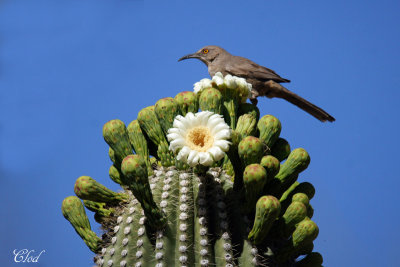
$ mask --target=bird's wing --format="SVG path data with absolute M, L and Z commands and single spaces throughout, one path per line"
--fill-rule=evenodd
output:
M 274 71 L 268 68 L 259 65 L 245 58 L 236 56 L 235 55 L 234 59 L 229 62 L 229 64 L 226 64 L 226 72 L 232 75 L 245 78 L 245 79 L 250 78 L 259 80 L 264 81 L 272 80 L 279 83 L 286 82 L 290 82 L 290 80 L 285 79 L 281 77 Z

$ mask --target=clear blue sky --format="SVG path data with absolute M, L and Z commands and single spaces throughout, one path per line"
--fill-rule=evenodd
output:
M 311 165 L 300 177 L 315 184 L 317 192 L 312 202 L 315 209 L 314 219 L 320 227 L 320 234 L 315 243 L 315 250 L 323 253 L 325 266 L 400 266 L 399 247 L 399 149 L 400 51 L 400 1 L 146 1 L 133 0 L 7 1 L 1 2 L 0 21 L 0 200 L 2 207 L 0 226 L 0 266 L 14 266 L 12 250 L 25 248 L 46 251 L 35 266 L 51 267 L 92 266 L 92 254 L 63 217 L 60 208 L 63 198 L 73 194 L 74 181 L 81 175 L 89 175 L 114 190 L 120 189 L 107 177 L 110 164 L 102 134 L 102 124 L 117 117 L 127 123 L 134 119 L 141 108 L 154 104 L 159 98 L 176 95 L 179 91 L 192 90 L 192 83 L 209 76 L 205 66 L 199 61 L 176 62 L 178 58 L 208 44 L 221 45 L 232 53 L 246 57 L 271 68 L 292 81 L 288 88 L 327 110 L 338 120 L 333 123 L 322 123 L 287 102 L 277 99 L 260 99 L 259 104 L 262 114 L 274 114 L 283 124 L 282 136 L 289 140 L 293 148 L 304 147 L 311 155 Z M 91 223 L 98 233 L 98 224 Z

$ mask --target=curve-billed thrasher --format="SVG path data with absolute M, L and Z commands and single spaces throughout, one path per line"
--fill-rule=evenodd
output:
M 272 70 L 257 64 L 248 59 L 241 57 L 232 55 L 222 48 L 217 46 L 205 46 L 195 53 L 187 55 L 179 59 L 179 61 L 191 58 L 196 58 L 205 63 L 208 67 L 209 75 L 214 76 L 216 72 L 221 72 L 224 76 L 228 74 L 240 77 L 245 78 L 247 82 L 251 83 L 253 88 L 252 93 L 251 100 L 253 104 L 257 104 L 257 96 L 265 96 L 269 98 L 277 97 L 282 98 L 297 106 L 323 122 L 328 121 L 332 122 L 336 120 L 322 109 L 311 103 L 279 84 L 285 82 L 289 82 L 291 81 L 281 77 Z

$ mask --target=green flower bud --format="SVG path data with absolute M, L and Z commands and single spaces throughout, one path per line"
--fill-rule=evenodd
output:
M 262 156 L 263 158 L 264 152 L 264 146 L 261 140 L 257 138 L 252 136 L 248 136 L 241 141 L 240 142 L 238 146 L 238 150 L 239 156 L 241 159 L 244 165 L 246 166 L 253 163 L 260 163 Z
M 219 90 L 213 88 L 209 88 L 207 89 L 203 89 L 203 90 L 200 95 L 199 102 L 200 109 L 203 111 L 207 111 L 207 110 L 217 114 L 222 114 L 222 104 L 223 102 L 222 95 Z
M 139 123 L 136 119 L 129 124 L 127 128 L 129 139 L 136 153 L 136 154 L 140 155 L 145 159 L 147 168 L 150 175 L 152 174 L 152 169 L 149 158 L 149 147 L 148 147 L 146 138 L 140 127 Z
M 112 120 L 108 122 L 103 126 L 103 135 L 104 139 L 114 152 L 114 162 L 119 165 L 122 161 L 123 158 L 132 153 L 132 148 L 130 144 L 128 134 L 125 125 L 122 121 L 118 120 Z
M 113 165 L 111 165 L 111 167 L 109 169 L 109 175 L 112 180 L 116 183 L 120 184 L 121 185 L 123 184 L 121 180 L 121 175 L 117 168 Z
M 75 183 L 74 190 L 75 194 L 81 199 L 94 201 L 108 203 L 113 203 L 127 200 L 128 196 L 122 193 L 116 193 L 108 189 L 103 185 L 99 183 L 95 180 L 88 176 L 82 176 L 77 179 Z
M 62 211 L 63 215 L 71 224 L 80 237 L 83 239 L 86 244 L 93 252 L 97 252 L 101 243 L 101 239 L 91 230 L 90 224 L 88 219 L 84 208 L 81 201 L 75 196 L 71 196 L 64 199 L 62 203 Z
M 275 177 L 279 180 L 280 184 L 280 190 L 286 190 L 290 185 L 296 181 L 298 174 L 307 168 L 310 162 L 310 158 L 306 150 L 302 148 L 297 148 L 291 152 L 288 158 L 282 165 L 279 172 Z
M 235 131 L 239 133 L 241 136 L 241 138 L 244 138 L 248 136 L 254 136 L 256 133 L 257 128 L 256 127 L 256 123 L 257 121 L 254 115 L 252 114 L 242 114 L 238 119 L 238 120 Z
M 244 184 L 246 201 L 246 211 L 251 212 L 262 191 L 264 187 L 267 182 L 267 172 L 264 167 L 259 164 L 251 164 L 245 167 L 243 176 L 243 180 Z
M 273 196 L 263 196 L 257 201 L 256 208 L 256 213 L 253 227 L 251 231 L 248 236 L 249 240 L 256 245 L 261 244 L 267 235 L 272 225 L 277 218 L 280 212 L 280 204 L 278 200 Z
M 261 159 L 261 164 L 267 171 L 268 175 L 268 179 L 272 180 L 279 171 L 280 169 L 280 163 L 278 159 L 273 156 L 269 155 L 265 156 Z
M 297 224 L 303 220 L 307 215 L 307 208 L 303 203 L 299 202 L 292 202 L 286 210 L 283 216 L 282 215 L 284 226 L 284 233 L 283 233 L 285 238 L 289 236 L 295 229 L 296 224 Z
M 306 218 L 297 225 L 295 230 L 292 235 L 292 243 L 294 248 L 296 249 L 300 249 L 317 238 L 319 232 L 319 228 L 318 227 L 314 222 L 307 218 Z
M 292 198 L 292 202 L 299 202 L 303 203 L 307 208 L 309 205 L 309 199 L 307 195 L 303 193 L 297 193 L 295 194 L 294 194 Z
M 168 129 L 172 128 L 173 122 L 176 116 L 179 115 L 179 107 L 175 100 L 170 97 L 166 97 L 168 98 L 163 98 L 157 101 L 155 105 L 155 109 L 154 110 L 163 130 L 165 135 L 168 133 Z
M 115 163 L 115 154 L 114 150 L 110 147 L 109 148 L 109 154 L 108 152 L 110 160 L 114 163 Z
M 138 115 L 137 119 L 139 123 L 141 129 L 143 129 L 152 142 L 158 146 L 160 143 L 165 142 L 166 144 L 166 140 L 162 129 L 159 121 L 158 120 L 154 110 L 154 106 L 150 106 L 141 110 Z
M 198 100 L 198 99 L 195 93 L 191 91 L 185 91 L 177 94 L 174 98 L 178 105 L 182 115 L 185 116 L 189 112 L 195 113 L 197 112 L 199 107 Z
M 278 138 L 281 131 L 281 124 L 279 120 L 275 117 L 271 115 L 264 115 L 259 121 L 257 125 L 257 126 L 259 130 L 260 134 L 259 138 L 271 149 L 274 144 Z
M 241 103 L 238 108 L 238 116 L 240 116 L 246 114 L 252 114 L 256 119 L 256 121 L 258 121 L 260 117 L 260 112 L 257 106 L 249 103 Z

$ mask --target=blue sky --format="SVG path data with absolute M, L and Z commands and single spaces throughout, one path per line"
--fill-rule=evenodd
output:
M 400 41 L 400 1 L 160 1 L 118 0 L 48 1 L 5 1 L 1 2 L 0 19 L 0 179 L 2 211 L 0 225 L 0 266 L 14 266 L 12 250 L 17 249 L 46 250 L 36 266 L 92 266 L 92 254 L 63 217 L 60 208 L 63 198 L 73 194 L 74 181 L 81 175 L 89 175 L 115 191 L 120 188 L 107 177 L 110 163 L 101 133 L 103 124 L 111 119 L 119 118 L 127 123 L 134 119 L 141 108 L 154 104 L 159 98 L 176 95 L 179 91 L 192 90 L 192 83 L 208 76 L 206 67 L 199 61 L 176 62 L 178 58 L 205 45 L 220 45 L 233 54 L 244 56 L 273 69 L 282 76 L 293 81 L 287 87 L 312 102 L 324 108 L 338 120 L 333 123 L 322 123 L 281 99 L 259 99 L 261 114 L 273 114 L 281 120 L 283 127 L 282 134 L 294 148 L 303 146 L 311 155 L 311 163 L 300 179 L 312 182 L 318 191 L 312 201 L 315 211 L 314 219 L 320 227 L 320 233 L 315 243 L 315 250 L 323 253 L 325 266 L 400 266 L 398 254 L 400 185 L 398 170 L 399 133 Z M 98 225 L 92 221 L 92 227 L 99 233 Z

